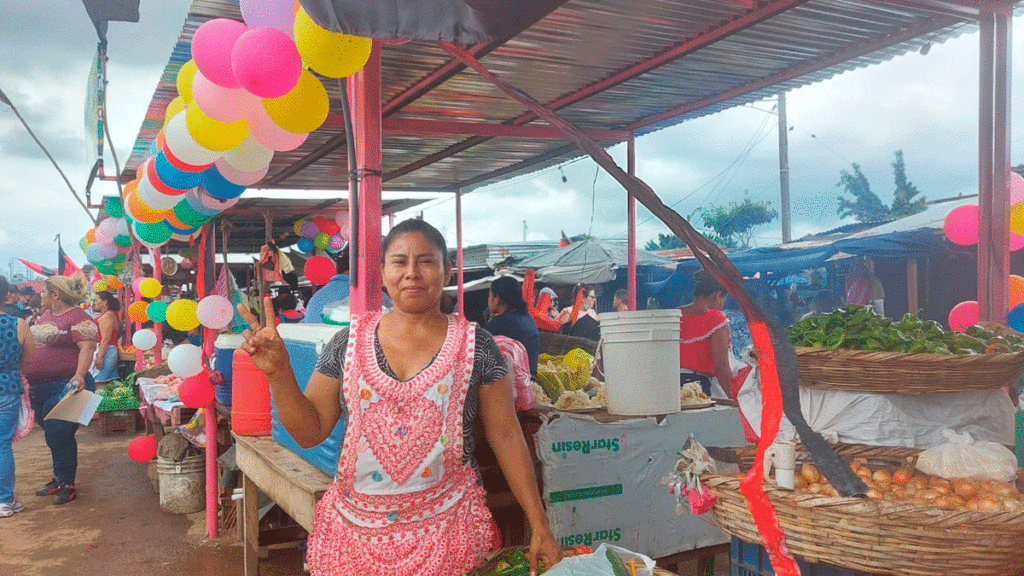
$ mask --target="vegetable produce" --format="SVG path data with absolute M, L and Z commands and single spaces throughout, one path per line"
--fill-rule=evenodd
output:
M 821 348 L 883 351 L 904 353 L 961 354 L 1008 353 L 1024 351 L 1024 339 L 1011 335 L 999 336 L 979 326 L 969 326 L 964 333 L 944 330 L 938 322 L 920 319 L 916 315 L 908 313 L 898 321 L 878 315 L 872 308 L 856 305 L 850 305 L 827 315 L 811 317 L 792 325 L 787 332 L 794 345 Z

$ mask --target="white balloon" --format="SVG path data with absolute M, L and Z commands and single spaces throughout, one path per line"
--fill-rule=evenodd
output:
M 132 336 L 132 343 L 137 349 L 145 351 L 149 350 L 155 347 L 157 343 L 157 336 L 151 329 L 142 329 L 135 332 Z
M 274 152 L 268 149 L 258 142 L 254 136 L 250 134 L 236 147 L 223 153 L 223 160 L 236 169 L 240 171 L 247 172 L 259 171 L 268 167 L 273 157 Z
M 211 164 L 220 157 L 223 153 L 209 150 L 197 143 L 188 130 L 186 122 L 186 114 L 180 113 L 172 117 L 165 128 L 165 143 L 175 158 L 192 166 L 205 166 Z
M 116 229 L 117 235 L 129 235 L 129 224 L 127 219 L 123 218 L 117 219 Z
M 183 378 L 187 378 L 200 373 L 203 369 L 202 362 L 202 350 L 198 347 L 191 344 L 183 343 L 174 347 L 168 355 L 168 366 L 174 374 Z

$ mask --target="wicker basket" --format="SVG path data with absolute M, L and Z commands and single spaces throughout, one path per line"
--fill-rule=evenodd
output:
M 999 388 L 1015 383 L 1024 368 L 1024 353 L 1004 354 L 954 355 L 896 353 L 888 352 L 796 347 L 800 385 L 811 388 L 864 392 L 907 393 L 961 392 L 965 390 Z
M 539 351 L 556 356 L 563 355 L 575 348 L 580 348 L 592 355 L 596 355 L 598 342 L 584 338 L 540 330 L 539 333 Z
M 1000 576 L 1024 573 L 1024 513 L 959 511 L 901 501 L 821 496 L 809 492 L 781 489 L 766 483 L 764 491 L 774 507 L 789 550 L 795 555 L 813 563 L 826 563 L 852 570 L 899 576 Z M 716 522 L 724 531 L 747 542 L 763 544 L 739 487 L 740 479 L 707 474 L 702 479 L 718 498 L 713 510 Z M 844 458 L 863 457 L 871 463 L 912 464 L 920 450 L 840 444 L 834 451 Z M 752 464 L 754 447 L 737 449 L 741 467 Z

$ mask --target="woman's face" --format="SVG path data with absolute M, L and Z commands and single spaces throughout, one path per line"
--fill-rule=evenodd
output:
M 106 312 L 107 310 L 106 302 L 101 298 L 96 297 L 98 298 L 94 298 L 91 306 L 94 311 L 102 313 Z
M 488 298 L 487 302 L 488 308 L 492 314 L 498 314 L 498 307 L 500 300 L 492 291 L 488 291 Z
M 41 308 L 46 309 L 52 309 L 53 303 L 56 301 L 58 297 L 56 293 L 48 289 L 41 294 Z
M 593 309 L 596 304 L 596 294 L 594 290 L 588 291 L 588 293 L 584 301 L 588 309 Z
M 396 308 L 401 311 L 409 313 L 419 313 L 439 310 L 439 304 L 443 288 L 449 281 L 450 271 L 445 264 L 440 248 L 419 232 L 408 232 L 395 237 L 384 256 L 383 271 L 383 283 Z

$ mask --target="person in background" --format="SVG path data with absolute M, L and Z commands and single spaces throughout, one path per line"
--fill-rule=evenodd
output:
M 112 293 L 105 291 L 100 291 L 95 296 L 92 307 L 99 315 L 96 319 L 100 334 L 100 339 L 98 343 L 91 373 L 95 382 L 100 385 L 118 378 L 118 343 L 120 320 L 120 303 Z
M 680 384 L 697 381 L 708 396 L 723 398 L 733 398 L 731 392 L 734 386 L 738 390 L 750 369 L 747 365 L 735 374 L 732 367 L 731 343 L 729 322 L 722 310 L 727 299 L 727 292 L 709 273 L 702 269 L 694 273 L 693 301 L 681 307 L 680 330 Z
M 21 368 L 31 362 L 34 352 L 34 341 L 28 325 L 24 319 L 2 312 L 0 316 L 0 518 L 9 517 L 25 508 L 23 503 L 16 498 L 14 493 L 15 481 L 15 461 L 12 449 L 13 438 L 18 426 L 20 410 L 24 391 L 21 372 Z M 6 293 L 9 285 L 6 277 L 0 276 L 0 292 Z
M 598 321 L 598 317 L 594 307 L 596 304 L 596 293 L 593 287 L 585 284 L 578 284 L 573 288 L 572 295 L 571 305 L 562 309 L 559 315 L 559 320 L 564 324 L 570 321 L 571 314 L 577 295 L 582 291 L 584 295 L 583 300 L 583 304 L 578 311 L 574 321 L 578 321 L 585 316 L 590 316 L 594 321 Z
M 25 318 L 25 312 L 23 308 L 19 306 L 21 298 L 20 294 L 16 286 L 8 285 L 8 288 L 4 290 L 5 298 L 5 302 L 2 307 L 2 312 L 19 318 Z
M 802 320 L 815 316 L 825 315 L 831 313 L 835 308 L 835 306 L 831 292 L 824 290 L 819 290 L 814 296 L 811 302 L 810 310 L 799 319 Z
M 36 295 L 35 291 L 31 285 L 25 285 L 19 289 L 20 299 L 18 305 L 22 310 L 27 312 L 29 307 L 29 302 L 32 297 Z
M 538 300 L 537 304 L 539 304 L 541 296 L 544 294 L 548 294 L 550 299 L 547 313 L 549 318 L 555 319 L 558 317 L 559 309 L 559 301 L 557 293 L 549 287 L 544 287 L 538 293 Z
M 873 262 L 867 257 L 861 257 L 856 262 L 851 272 L 846 276 L 845 283 L 847 299 L 846 303 L 873 307 L 879 315 L 884 315 L 884 301 L 885 295 L 884 288 L 873 272 Z
M 334 303 L 343 301 L 347 303 L 349 299 L 349 289 L 350 281 L 348 273 L 349 269 L 349 257 L 348 246 L 335 257 L 336 270 L 337 274 L 330 279 L 328 283 L 315 292 L 310 298 L 305 308 L 305 315 L 302 322 L 307 323 L 324 323 L 322 316 L 324 309 Z
M 288 291 L 282 291 L 277 297 L 273 299 L 274 310 L 278 324 L 283 323 L 298 323 L 303 321 L 304 317 L 301 313 L 296 310 L 298 303 L 296 296 L 292 293 Z
M 76 498 L 77 444 L 75 437 L 79 424 L 55 419 L 45 421 L 45 417 L 64 395 L 67 387 L 74 391 L 95 389 L 94 381 L 88 370 L 92 364 L 99 334 L 97 323 L 79 306 L 85 298 L 85 282 L 80 272 L 71 277 L 53 276 L 47 278 L 42 299 L 43 312 L 31 328 L 37 350 L 31 362 L 24 367 L 23 373 L 30 386 L 29 394 L 36 421 L 43 427 L 46 443 L 51 452 L 53 478 L 36 492 L 36 496 L 53 496 L 53 503 L 59 505 L 68 503 Z
M 596 301 L 596 293 L 593 288 L 585 284 L 579 284 L 573 290 L 573 305 L 562 309 L 558 319 L 562 323 L 559 333 L 589 339 L 595 341 L 600 341 L 600 326 L 598 317 L 595 309 Z M 571 318 L 575 300 L 582 291 L 583 297 L 582 305 L 577 312 L 575 319 Z
M 28 315 L 26 319 L 30 326 L 35 323 L 36 319 L 41 312 L 41 294 L 35 294 L 29 298 L 27 306 Z
M 624 289 L 617 289 L 613 296 L 613 307 L 615 311 L 620 312 L 628 311 L 628 292 Z
M 309 539 L 308 561 L 312 576 L 358 573 L 394 576 L 446 576 L 466 573 L 487 556 L 494 529 L 473 454 L 473 430 L 478 417 L 509 485 L 529 519 L 532 536 L 527 554 L 533 574 L 542 555 L 550 568 L 561 559 L 561 548 L 552 534 L 541 500 L 525 440 L 514 411 L 511 386 L 504 358 L 491 336 L 460 316 L 441 313 L 441 295 L 452 274 L 443 236 L 425 221 L 413 219 L 395 225 L 383 240 L 383 282 L 395 306 L 387 313 L 376 311 L 353 318 L 351 326 L 341 329 L 327 345 L 304 391 L 297 384 L 284 343 L 272 323 L 264 328 L 243 305 L 238 308 L 249 324 L 241 347 L 268 377 L 280 422 L 301 447 L 313 447 L 328 437 L 341 417 L 348 423 L 335 478 L 317 506 Z
M 515 278 L 504 276 L 497 279 L 491 284 L 488 297 L 488 308 L 493 316 L 484 327 L 492 336 L 505 336 L 521 343 L 525 347 L 529 361 L 531 376 L 536 376 L 539 351 L 539 333 L 536 323 L 527 310 L 526 303 L 523 299 L 521 286 Z
M 659 309 L 660 303 L 656 297 L 652 296 L 647 299 L 647 304 L 646 309 L 651 310 Z

